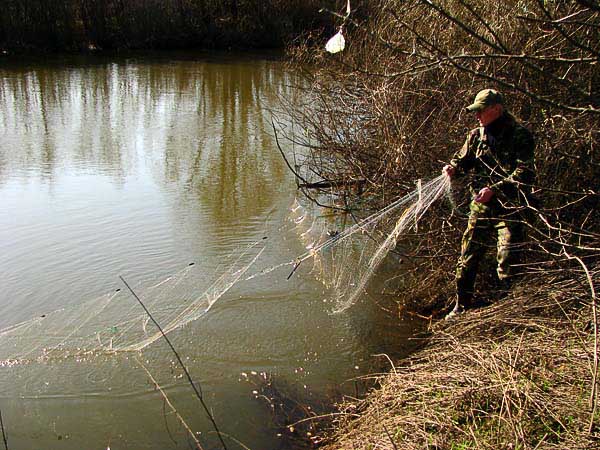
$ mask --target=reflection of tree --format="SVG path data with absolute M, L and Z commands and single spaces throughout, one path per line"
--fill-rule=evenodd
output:
M 57 166 L 110 177 L 118 184 L 124 183 L 127 174 L 147 168 L 159 185 L 182 188 L 183 207 L 192 208 L 199 202 L 215 223 L 232 223 L 259 215 L 270 205 L 274 194 L 286 177 L 270 133 L 266 109 L 275 106 L 277 97 L 290 83 L 277 63 L 224 60 L 199 62 L 183 58 L 177 61 L 157 59 L 152 62 L 94 60 L 93 64 L 77 64 L 73 67 L 47 65 L 0 71 L 0 133 L 11 148 L 0 161 L 0 182 L 23 168 L 44 177 L 47 183 L 53 183 Z
M 270 70 L 248 70 L 248 66 L 228 65 L 208 76 L 201 97 L 208 100 L 199 112 L 205 124 L 213 124 L 217 138 L 207 150 L 210 156 L 205 169 L 198 167 L 198 158 L 190 180 L 190 188 L 200 194 L 203 204 L 213 204 L 213 213 L 219 222 L 230 222 L 258 214 L 268 206 L 275 190 L 278 189 L 284 178 L 284 172 L 279 160 L 273 153 L 274 143 L 268 134 L 264 108 L 261 102 L 275 101 L 268 89 L 268 79 L 277 74 Z M 219 183 L 201 181 L 202 178 L 213 177 L 217 175 Z M 194 176 L 199 173 L 205 176 L 198 178 Z
M 274 149 L 274 142 L 269 134 L 266 109 L 273 106 L 277 100 L 274 86 L 281 90 L 286 82 L 285 75 L 276 65 L 267 62 L 255 63 L 242 63 L 222 60 L 214 64 L 190 65 L 186 63 L 172 68 L 173 76 L 153 80 L 152 90 L 163 93 L 161 113 L 168 131 L 163 140 L 164 151 L 158 152 L 163 157 L 164 182 L 179 184 L 186 192 L 182 200 L 188 209 L 199 201 L 215 222 L 225 226 L 260 214 L 269 206 L 275 192 L 285 178 L 285 171 Z
M 110 97 L 109 72 L 104 64 L 92 66 L 81 66 L 76 69 L 63 67 L 43 66 L 6 70 L 2 75 L 1 85 L 2 105 L 0 111 L 4 119 L 1 125 L 5 143 L 12 147 L 3 162 L 7 168 L 5 173 L 0 174 L 0 182 L 4 181 L 6 176 L 20 169 L 27 169 L 31 175 L 37 172 L 48 182 L 52 182 L 57 164 L 89 167 L 100 173 L 107 172 L 114 176 L 120 164 L 114 162 L 120 158 L 120 144 L 114 140 L 117 135 L 106 121 L 106 116 L 112 108 L 117 108 Z

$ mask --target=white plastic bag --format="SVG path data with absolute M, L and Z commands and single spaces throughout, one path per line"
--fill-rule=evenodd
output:
M 345 46 L 345 39 L 342 33 L 343 24 L 338 33 L 331 38 L 329 40 L 326 44 L 325 49 L 330 53 L 334 54 L 344 50 Z M 351 13 L 351 9 L 350 0 L 347 0 L 346 15 L 345 21 L 349 17 Z
M 326 44 L 325 49 L 330 53 L 334 54 L 344 50 L 345 46 L 345 40 L 341 30 L 329 40 Z

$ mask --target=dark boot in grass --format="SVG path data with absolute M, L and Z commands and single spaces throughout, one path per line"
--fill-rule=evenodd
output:
M 453 309 L 445 316 L 444 320 L 450 320 L 463 313 L 468 309 L 472 308 L 474 306 L 473 299 L 473 293 L 462 293 L 462 295 L 457 295 L 455 303 Z

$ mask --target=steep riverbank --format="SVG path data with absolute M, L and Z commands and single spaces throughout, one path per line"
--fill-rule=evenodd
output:
M 393 363 L 389 374 L 379 377 L 380 386 L 362 401 L 348 401 L 341 406 L 341 414 L 336 422 L 337 429 L 330 437 L 326 449 L 479 449 L 554 448 L 585 449 L 600 448 L 600 434 L 597 401 L 597 333 L 591 288 L 574 281 L 561 280 L 559 276 L 548 276 L 522 283 L 506 298 L 490 306 L 468 312 L 455 320 L 433 324 L 427 345 L 408 359 Z

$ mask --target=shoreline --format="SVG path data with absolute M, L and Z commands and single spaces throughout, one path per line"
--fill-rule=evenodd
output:
M 589 289 L 574 280 L 544 278 L 520 282 L 507 298 L 486 307 L 470 310 L 453 320 L 434 323 L 428 343 L 407 358 L 391 365 L 390 372 L 378 378 L 379 386 L 363 399 L 343 402 L 334 425 L 336 430 L 323 436 L 326 450 L 349 449 L 385 449 L 556 448 L 585 449 L 600 448 L 600 431 L 597 404 L 597 357 L 595 326 L 589 319 L 594 302 Z M 592 273 L 598 275 L 597 267 Z

